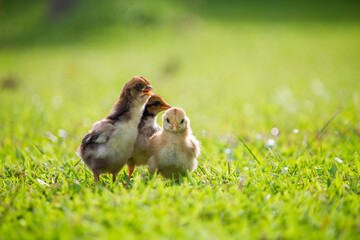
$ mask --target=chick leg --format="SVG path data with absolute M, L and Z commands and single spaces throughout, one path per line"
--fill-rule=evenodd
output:
M 130 181 L 133 172 L 135 168 L 135 163 L 133 159 L 134 158 L 130 158 L 127 162 L 128 172 L 128 177 Z
M 95 185 L 97 185 L 97 183 L 99 180 L 99 173 L 95 173 L 94 171 L 94 175 Z
M 130 181 L 133 172 L 135 168 L 135 166 L 127 165 L 128 169 L 129 174 L 128 172 L 128 175 Z
M 112 175 L 112 181 L 115 182 L 116 181 L 116 177 L 118 173 L 119 172 L 113 172 Z

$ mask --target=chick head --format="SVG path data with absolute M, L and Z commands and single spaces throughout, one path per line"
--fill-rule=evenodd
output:
M 155 116 L 160 112 L 167 109 L 171 108 L 171 106 L 165 102 L 165 101 L 160 95 L 153 93 L 149 99 L 145 107 L 146 111 L 150 114 L 154 115 Z
M 126 84 L 124 88 L 124 90 L 134 98 L 142 102 L 146 102 L 152 94 L 150 91 L 154 90 L 153 89 L 149 82 L 146 78 L 139 76 L 135 76 L 128 82 Z
M 187 127 L 190 121 L 186 115 L 184 110 L 180 108 L 176 107 L 173 107 L 166 111 L 162 117 L 163 124 L 163 128 L 167 131 L 175 133 L 184 131 Z

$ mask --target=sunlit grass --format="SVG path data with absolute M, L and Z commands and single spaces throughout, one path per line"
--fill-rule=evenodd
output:
M 109 238 L 172 239 L 176 238 L 201 239 L 279 238 L 294 239 L 356 239 L 360 233 L 360 179 L 359 141 L 360 37 L 359 24 L 355 22 L 339 23 L 234 22 L 201 17 L 192 20 L 191 26 L 174 27 L 164 24 L 155 29 L 148 27 L 127 27 L 126 38 L 115 27 L 104 30 L 106 36 L 73 43 L 3 49 L 0 55 L 0 81 L 12 76 L 18 84 L 14 89 L 1 88 L 0 96 L 0 239 Z M 160 178 L 149 179 L 147 168 L 137 168 L 129 184 L 124 168 L 113 185 L 107 175 L 101 176 L 101 184 L 96 188 L 91 173 L 77 157 L 75 151 L 92 124 L 106 115 L 117 98 L 124 83 L 133 76 L 141 74 L 150 80 L 156 92 L 162 95 L 170 105 L 184 108 L 189 116 L 194 133 L 202 143 L 202 150 L 197 171 L 177 183 Z

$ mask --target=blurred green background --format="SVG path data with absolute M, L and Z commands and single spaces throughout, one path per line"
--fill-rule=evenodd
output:
M 6 78 L 15 79 L 15 91 L 3 91 L 2 95 L 18 95 L 32 102 L 44 102 L 44 109 L 39 108 L 43 121 L 53 116 L 52 112 L 67 111 L 72 112 L 65 118 L 57 116 L 57 121 L 49 121 L 50 127 L 60 127 L 59 121 L 78 123 L 86 118 L 92 122 L 106 114 L 119 93 L 123 84 L 134 75 L 142 75 L 149 78 L 158 93 L 164 96 L 172 105 L 182 107 L 188 110 L 196 128 L 219 134 L 225 131 L 246 132 L 251 129 L 265 131 L 275 124 L 283 128 L 301 128 L 311 121 L 323 120 L 344 104 L 354 111 L 358 101 L 360 55 L 359 50 L 359 4 L 355 1 L 301 1 L 297 2 L 269 1 L 164 1 L 103 1 L 55 0 L 51 1 L 3 1 L 1 5 L 0 40 L 1 57 L 0 55 L 1 79 L 6 84 Z M 4 103 L 3 109 L 13 109 L 13 101 L 9 101 Z
M 359 176 L 360 166 L 358 157 L 360 129 L 360 1 L 219 1 L 201 0 L 167 1 L 149 0 L 143 1 L 47 0 L 39 1 L 2 0 L 0 4 L 0 175 L 0 239 L 29 238 L 118 237 L 145 237 L 182 238 L 284 238 L 346 239 L 359 237 Z M 148 174 L 145 168 L 136 169 L 133 184 L 128 191 L 121 185 L 109 187 L 110 181 L 105 175 L 102 179 L 105 185 L 94 190 L 91 175 L 74 153 L 82 138 L 96 121 L 103 118 L 117 99 L 123 85 L 135 75 L 141 75 L 149 79 L 156 92 L 163 96 L 170 105 L 184 108 L 191 120 L 191 125 L 203 148 L 199 163 L 207 173 L 203 176 L 199 170 L 193 174 L 193 182 L 174 187 L 167 182 L 158 181 L 157 192 L 143 178 Z M 244 138 L 259 160 L 258 165 L 237 138 Z M 343 109 L 314 141 L 316 135 L 339 108 Z M 34 179 L 41 179 L 52 186 L 48 188 Z M 143 194 L 156 202 L 139 200 Z M 127 180 L 124 174 L 117 178 L 123 184 Z M 42 235 L 45 228 L 49 235 Z M 298 156 L 305 149 L 304 155 Z

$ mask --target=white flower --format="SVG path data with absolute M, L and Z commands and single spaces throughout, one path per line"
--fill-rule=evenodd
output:
M 49 187 L 51 186 L 45 182 L 44 181 L 40 179 L 36 179 L 41 185 L 45 185 Z
M 67 139 L 68 135 L 67 131 L 63 129 L 59 129 L 58 132 L 58 136 L 65 139 L 66 137 Z
M 277 136 L 279 133 L 279 129 L 275 127 L 271 129 L 271 133 L 273 136 Z
M 272 139 L 268 139 L 266 142 L 266 146 L 268 147 L 272 147 L 275 146 L 275 141 Z
M 335 157 L 335 160 L 339 163 L 344 163 L 342 162 L 344 161 L 339 158 Z

